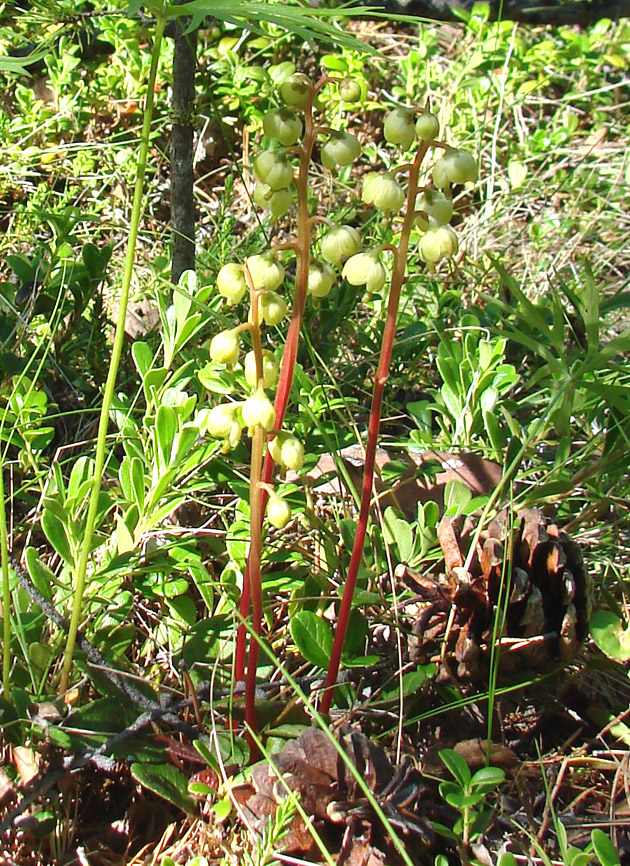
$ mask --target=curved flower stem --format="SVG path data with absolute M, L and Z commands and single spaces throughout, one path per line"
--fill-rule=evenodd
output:
M 415 217 L 415 206 L 420 168 L 430 145 L 422 143 L 409 170 L 406 209 L 399 244 L 394 253 L 394 264 L 388 301 L 387 314 L 378 366 L 375 378 L 368 430 L 359 517 L 351 558 L 341 603 L 321 705 L 321 712 L 329 712 L 338 673 L 360 565 L 363 554 L 373 487 L 374 471 L 384 389 L 389 375 L 389 368 L 395 335 L 400 294 L 405 280 L 409 240 Z
M 78 563 L 76 567 L 74 587 L 74 598 L 59 688 L 61 694 L 67 690 L 76 638 L 80 622 L 87 569 L 93 538 L 106 457 L 106 441 L 109 417 L 124 340 L 125 320 L 134 265 L 135 249 L 143 203 L 143 189 L 149 146 L 155 87 L 160 55 L 160 48 L 166 22 L 165 3 L 157 19 L 148 83 L 148 87 L 138 159 L 138 167 L 133 200 L 128 242 L 119 301 L 117 323 L 108 374 L 104 390 L 99 422 L 95 455 L 95 463 L 84 533 Z
M 313 101 L 315 89 L 305 109 L 305 129 L 302 147 L 299 152 L 300 162 L 296 181 L 297 195 L 297 236 L 294 246 L 297 258 L 296 287 L 291 321 L 288 329 L 274 406 L 276 414 L 275 428 L 281 429 L 290 396 L 306 299 L 310 258 L 310 237 L 311 225 L 308 212 L 308 182 L 309 168 L 315 137 L 313 118 Z M 256 605 L 256 601 L 253 597 L 254 582 L 260 579 L 260 548 L 256 549 L 251 541 L 239 609 L 242 618 L 237 633 L 234 675 L 237 683 L 245 679 L 245 669 L 248 615 L 251 601 Z M 255 676 L 258 657 L 258 642 L 252 638 L 250 643 L 246 687 L 246 719 L 251 729 L 255 732 Z M 268 451 L 264 456 L 262 474 L 257 480 L 260 505 L 257 518 L 261 523 L 268 496 L 267 490 L 258 483 L 270 484 L 274 463 Z M 250 501 L 252 533 L 254 525 L 254 512 Z M 252 570 L 256 573 L 252 581 Z M 253 609 L 254 621 L 257 613 Z

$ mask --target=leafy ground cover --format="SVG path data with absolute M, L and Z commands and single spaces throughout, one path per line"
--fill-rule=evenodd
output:
M 2 856 L 9 863 L 435 863 L 620 863 L 629 857 L 627 545 L 629 436 L 628 330 L 628 22 L 601 21 L 588 30 L 491 24 L 483 4 L 458 25 L 386 20 L 276 3 L 189 4 L 200 28 L 195 186 L 198 217 L 197 270 L 170 284 L 169 128 L 173 43 L 162 7 L 96 3 L 5 7 L 0 27 L 3 52 L 0 278 L 3 622 L 2 762 L 0 777 Z M 376 420 L 370 409 L 382 344 L 392 351 L 381 414 L 374 483 L 360 496 Z M 400 292 L 393 345 L 386 326 L 393 291 Z M 350 619 L 338 673 L 334 661 L 346 605 Z M 279 367 L 286 402 L 266 403 Z

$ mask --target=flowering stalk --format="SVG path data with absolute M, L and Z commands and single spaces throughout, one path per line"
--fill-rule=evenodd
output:
M 364 546 L 373 488 L 375 461 L 380 424 L 383 394 L 388 377 L 396 326 L 401 290 L 405 280 L 407 259 L 410 236 L 416 217 L 415 206 L 420 168 L 430 145 L 423 141 L 409 170 L 406 210 L 398 248 L 394 248 L 394 262 L 388 301 L 387 313 L 378 366 L 375 378 L 368 430 L 358 524 L 336 628 L 321 706 L 321 712 L 329 712 L 338 673 Z
M 307 293 L 311 235 L 311 222 L 308 212 L 308 177 L 316 131 L 313 119 L 313 99 L 325 82 L 323 78 L 309 93 L 304 109 L 304 133 L 302 145 L 299 149 L 299 168 L 296 180 L 297 196 L 297 237 L 294 247 L 297 258 L 296 285 L 291 321 L 288 329 L 274 405 L 276 416 L 276 428 L 281 429 L 287 408 L 291 390 Z M 255 550 L 250 546 L 239 610 L 242 619 L 238 628 L 235 652 L 235 679 L 238 683 L 244 679 L 245 669 L 247 628 L 244 624 L 248 618 L 252 593 L 252 566 L 260 575 L 260 562 L 254 564 Z M 250 688 L 255 688 L 255 672 L 258 653 L 258 642 L 251 639 L 247 672 L 253 683 Z M 261 480 L 262 484 L 270 484 L 275 460 L 268 451 L 264 460 Z M 260 493 L 261 500 L 260 521 L 263 515 L 268 496 L 267 488 L 263 487 Z M 246 703 L 249 692 L 246 688 Z

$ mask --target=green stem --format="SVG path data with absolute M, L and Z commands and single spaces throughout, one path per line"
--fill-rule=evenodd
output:
M 146 171 L 153 111 L 155 85 L 160 57 L 160 48 L 166 22 L 164 4 L 157 20 L 140 145 L 137 176 L 135 185 L 127 249 L 119 301 L 117 322 L 111 358 L 105 386 L 97 436 L 94 473 L 79 561 L 76 568 L 74 598 L 59 689 L 62 694 L 67 690 L 77 633 L 80 623 L 88 562 L 91 550 L 106 458 L 106 441 L 110 410 L 115 388 L 124 339 L 125 320 L 134 265 L 136 241 L 142 212 L 144 179 Z
M 429 146 L 426 142 L 420 146 L 409 172 L 406 210 L 399 243 L 394 255 L 394 263 L 385 324 L 378 367 L 376 372 L 368 431 L 359 517 L 351 558 L 339 613 L 320 711 L 326 713 L 330 708 L 338 673 L 357 580 L 364 547 L 372 495 L 376 454 L 380 424 L 382 402 L 386 383 L 389 376 L 389 368 L 394 341 L 401 290 L 405 279 L 409 240 L 415 217 L 415 207 L 420 169 Z
M 2 558 L 2 587 L 3 647 L 2 669 L 3 695 L 6 701 L 10 701 L 11 697 L 10 675 L 11 665 L 11 653 L 10 649 L 11 633 L 11 600 L 9 578 L 8 539 L 4 482 L 4 456 L 0 454 L 0 550 Z

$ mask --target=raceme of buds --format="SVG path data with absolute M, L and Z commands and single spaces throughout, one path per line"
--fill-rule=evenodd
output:
M 403 189 L 393 176 L 387 173 L 382 174 L 372 173 L 364 179 L 362 190 L 362 201 L 373 206 L 387 214 L 399 211 L 405 200 L 405 195 Z
M 205 427 L 207 434 L 214 438 L 223 440 L 227 443 L 228 447 L 234 448 L 238 444 L 241 434 L 241 427 L 237 419 L 236 414 L 237 407 L 233 404 L 221 404 L 212 408 L 206 420 Z
M 288 106 L 304 107 L 308 102 L 310 95 L 313 91 L 313 85 L 307 75 L 300 73 L 294 73 L 281 83 L 279 88 L 281 97 Z
M 211 342 L 209 353 L 212 360 L 222 363 L 231 368 L 238 362 L 239 352 L 239 341 L 237 332 L 234 330 L 225 330 L 214 336 Z
M 255 203 L 261 207 L 269 208 L 273 220 L 285 215 L 290 208 L 295 198 L 295 193 L 292 187 L 288 187 L 275 191 L 267 184 L 261 182 L 257 182 L 252 196 Z
M 430 265 L 434 265 L 444 258 L 448 258 L 456 254 L 458 250 L 458 242 L 456 234 L 451 227 L 445 225 L 433 229 L 429 229 L 422 237 L 419 244 L 419 250 L 421 258 Z
M 276 494 L 272 492 L 269 496 L 267 507 L 267 517 L 271 525 L 278 529 L 282 529 L 287 525 L 291 518 L 291 508 L 287 502 Z
M 274 326 L 279 324 L 284 319 L 288 312 L 288 306 L 286 301 L 280 295 L 275 292 L 265 292 L 259 296 L 259 314 L 262 319 L 267 325 Z
M 256 392 L 252 395 L 242 404 L 241 411 L 244 423 L 250 430 L 259 425 L 263 427 L 267 432 L 274 428 L 275 420 L 275 411 L 272 403 L 266 395 L 262 388 L 258 388 Z
M 292 110 L 285 108 L 279 108 L 277 109 L 272 109 L 266 113 L 263 119 L 263 127 L 265 134 L 269 137 L 277 140 L 284 146 L 291 146 L 295 144 L 301 136 L 303 131 L 303 125 L 301 120 Z
M 446 225 L 449 221 L 453 212 L 453 204 L 451 199 L 443 194 L 442 192 L 427 188 L 420 200 L 418 208 L 418 218 L 417 222 L 422 228 L 427 229 L 431 224 Z M 426 215 L 425 219 L 422 218 Z
M 351 103 L 355 103 L 360 101 L 362 96 L 362 90 L 360 84 L 352 79 L 344 78 L 338 83 L 338 92 L 340 97 L 344 102 Z
M 227 299 L 230 304 L 235 304 L 239 303 L 247 292 L 247 284 L 243 266 L 235 263 L 228 263 L 221 268 L 217 276 L 217 288 L 220 294 Z
M 361 248 L 361 237 L 359 232 L 353 227 L 345 225 L 331 227 L 325 236 L 321 239 L 321 250 L 323 258 L 331 264 L 338 265 L 347 258 L 359 252 Z
M 433 179 L 436 187 L 440 189 L 448 189 L 451 183 L 463 184 L 469 181 L 473 182 L 477 179 L 478 173 L 477 164 L 474 158 L 470 153 L 453 148 L 448 148 L 444 156 L 437 161 L 433 168 Z
M 284 268 L 274 257 L 272 253 L 263 253 L 246 258 L 245 264 L 255 289 L 262 292 L 275 290 L 281 285 L 284 279 Z
M 350 284 L 356 286 L 365 285 L 368 293 L 372 293 L 380 290 L 386 282 L 386 272 L 380 260 L 378 252 L 374 251 L 369 251 L 355 255 L 348 259 L 343 268 L 342 275 Z
M 283 152 L 268 150 L 261 152 L 254 162 L 253 171 L 256 180 L 265 183 L 274 191 L 287 187 L 293 181 L 293 169 Z
M 262 355 L 262 366 L 263 384 L 264 388 L 272 388 L 277 383 L 279 372 L 279 362 L 275 355 L 269 350 L 263 350 Z M 255 355 L 254 351 L 249 351 L 245 357 L 244 362 L 244 371 L 245 379 L 248 385 L 253 388 L 258 386 Z
M 417 119 L 415 125 L 415 130 L 418 136 L 422 141 L 427 142 L 433 141 L 437 138 L 439 131 L 439 121 L 435 114 L 429 111 L 424 111 Z
M 393 144 L 399 145 L 405 150 L 409 149 L 415 137 L 415 131 L 413 115 L 411 110 L 401 107 L 396 107 L 387 113 L 384 120 L 383 127 L 383 131 L 386 141 Z
M 309 266 L 307 290 L 312 297 L 318 298 L 322 298 L 328 295 L 336 278 L 336 274 L 331 265 L 326 262 L 322 262 L 312 261 Z
M 290 434 L 280 433 L 269 443 L 268 447 L 272 458 L 281 468 L 299 472 L 304 463 L 304 447 L 298 438 Z
M 333 132 L 327 142 L 322 146 L 320 154 L 322 165 L 328 169 L 332 169 L 349 165 L 361 154 L 361 148 L 359 142 L 356 137 L 348 133 L 342 132 Z

